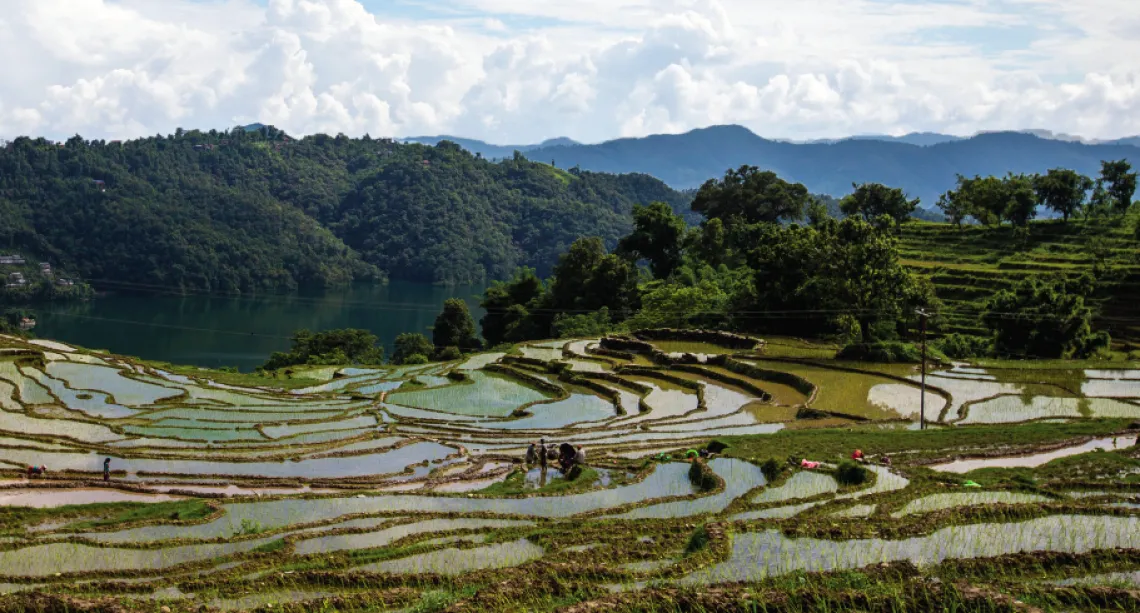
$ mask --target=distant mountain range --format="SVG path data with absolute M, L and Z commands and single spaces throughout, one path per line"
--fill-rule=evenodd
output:
M 955 186 L 955 175 L 1003 175 L 1008 172 L 1040 173 L 1055 167 L 1070 168 L 1095 177 L 1103 160 L 1126 158 L 1140 167 L 1140 136 L 1100 142 L 1079 142 L 1076 137 L 1044 131 L 992 132 L 963 137 L 933 133 L 916 133 L 898 137 L 873 135 L 834 140 L 796 143 L 762 138 L 742 126 L 728 125 L 698 129 L 682 134 L 620 139 L 596 144 L 579 144 L 564 138 L 526 146 L 491 145 L 477 140 L 442 137 L 424 137 L 405 140 L 430 144 L 449 139 L 472 152 L 492 159 L 509 157 L 517 150 L 533 161 L 552 161 L 561 168 L 579 167 L 585 170 L 619 173 L 641 172 L 658 178 L 677 189 L 694 189 L 709 179 L 722 176 L 726 170 L 748 164 L 775 171 L 784 178 L 805 184 L 813 192 L 839 197 L 851 192 L 851 183 L 878 182 L 903 189 L 921 199 L 924 207 L 931 208 L 940 194 Z
M 512 157 L 515 151 L 524 153 L 543 148 L 565 146 L 578 146 L 582 144 L 566 137 L 550 139 L 538 144 L 526 145 L 496 145 L 473 139 L 445 135 L 439 136 L 414 137 L 399 139 L 405 143 L 413 143 L 434 146 L 443 141 L 450 141 L 455 143 L 470 152 L 494 160 Z

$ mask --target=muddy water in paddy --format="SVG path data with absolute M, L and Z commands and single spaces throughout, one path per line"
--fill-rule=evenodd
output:
M 785 519 L 793 517 L 815 506 L 818 503 L 804 503 L 796 505 L 791 505 L 758 510 L 734 515 L 729 519 L 735 521 L 748 521 L 760 519 Z
M 1053 502 L 1053 499 L 1041 495 L 1002 491 L 982 491 L 978 492 L 955 492 L 934 494 L 910 501 L 901 509 L 890 516 L 897 518 L 918 513 L 927 513 L 952 508 L 991 504 L 1028 504 Z
M 702 497 L 697 499 L 665 503 L 638 508 L 623 514 L 611 516 L 620 519 L 668 518 L 685 517 L 707 513 L 718 513 L 723 510 L 734 500 L 749 491 L 766 483 L 766 479 L 758 466 L 739 460 L 723 458 L 715 458 L 709 464 L 714 472 L 723 478 L 726 484 L 725 489 L 720 493 Z
M 297 555 L 324 553 L 336 551 L 382 547 L 399 539 L 418 534 L 468 529 L 492 529 L 523 526 L 534 526 L 533 522 L 504 520 L 470 519 L 443 519 L 403 524 L 375 532 L 322 537 L 303 540 L 295 544 Z
M 1084 443 L 1051 451 L 1027 455 L 1003 457 L 970 459 L 959 460 L 943 464 L 931 465 L 930 468 L 937 471 L 963 474 L 975 470 L 983 468 L 1000 468 L 1037 467 L 1056 459 L 1091 452 L 1099 448 L 1107 450 L 1114 450 L 1125 449 L 1136 444 L 1138 436 L 1130 435 L 1128 436 L 1097 438 Z
M 687 474 L 690 465 L 683 463 L 660 464 L 644 481 L 626 486 L 563 496 L 502 499 L 455 497 L 432 497 L 409 495 L 392 495 L 310 500 L 285 500 L 225 505 L 226 515 L 209 523 L 190 526 L 148 526 L 118 532 L 94 534 L 90 538 L 110 542 L 152 542 L 183 537 L 206 539 L 229 535 L 240 529 L 242 519 L 256 521 L 269 530 L 291 525 L 326 520 L 350 514 L 391 512 L 456 513 L 486 512 L 495 514 L 561 518 L 656 498 L 688 495 L 694 491 Z
M 141 494 L 108 489 L 35 489 L 31 490 L 0 490 L 0 506 L 11 506 L 45 508 L 72 505 L 130 502 L 145 503 L 163 502 L 182 499 L 180 497 L 157 494 Z
M 800 471 L 790 477 L 782 484 L 773 488 L 766 489 L 752 499 L 753 503 L 762 504 L 780 502 L 793 499 L 808 498 L 824 494 L 835 493 L 838 489 L 838 484 L 831 475 L 807 471 Z
M 987 557 L 1030 551 L 1049 551 L 1082 553 L 1098 549 L 1133 548 L 1140 546 L 1140 517 L 1053 516 L 1019 523 L 998 523 L 957 526 L 941 529 L 928 536 L 899 540 L 865 539 L 834 541 L 807 538 L 791 539 L 776 531 L 734 534 L 730 559 L 692 574 L 681 580 L 685 584 L 704 584 L 734 581 L 757 581 L 769 576 L 799 571 L 816 572 L 858 568 L 884 562 L 909 560 L 920 566 L 935 564 L 947 559 Z
M 384 453 L 355 456 L 279 462 L 227 462 L 187 460 L 113 459 L 112 470 L 127 470 L 133 473 L 139 472 L 181 475 L 213 474 L 238 476 L 284 478 L 339 478 L 362 477 L 388 473 L 399 473 L 406 467 L 424 460 L 440 460 L 455 452 L 454 448 L 431 442 L 413 443 Z M 46 464 L 49 469 L 97 472 L 102 470 L 103 455 L 38 452 L 28 450 L 0 449 L 0 457 L 18 465 Z
M 234 543 L 192 545 L 160 549 L 133 549 L 103 548 L 71 543 L 53 543 L 0 552 L 0 574 L 26 577 L 43 576 L 61 573 L 100 571 L 123 571 L 135 569 L 160 569 L 251 550 L 272 540 L 268 538 Z
M 524 539 L 516 541 L 468 549 L 448 549 L 357 567 L 357 570 L 396 574 L 431 573 L 435 574 L 454 575 L 475 570 L 516 566 L 541 557 L 545 551 L 540 547 Z

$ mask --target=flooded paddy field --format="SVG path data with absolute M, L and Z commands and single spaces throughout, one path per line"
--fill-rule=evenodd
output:
M 1035 375 L 959 364 L 932 367 L 925 402 L 932 429 L 916 429 L 922 397 L 916 369 L 905 365 L 864 365 L 769 353 L 736 340 L 655 337 L 635 359 L 605 355 L 601 338 L 542 342 L 435 364 L 395 367 L 320 367 L 286 390 L 267 384 L 219 384 L 210 370 L 169 372 L 139 361 L 48 341 L 0 337 L 0 346 L 29 350 L 0 358 L 0 591 L 0 610 L 66 610 L 70 603 L 103 602 L 129 610 L 325 610 L 334 611 L 655 610 L 660 599 L 690 593 L 694 610 L 725 610 L 700 600 L 744 584 L 756 611 L 783 591 L 808 589 L 825 610 L 846 610 L 840 585 L 872 585 L 866 610 L 921 610 L 933 601 L 964 612 L 1007 593 L 1042 610 L 1071 610 L 1080 595 L 1100 594 L 1104 610 L 1133 610 L 1095 590 L 1123 590 L 1140 570 L 1140 397 L 1137 370 L 1075 370 Z M 564 471 L 559 460 L 525 462 L 531 443 L 557 449 L 564 443 L 585 454 L 585 466 Z M 975 600 L 928 587 L 933 579 L 974 589 Z M 866 454 L 862 465 L 848 461 L 856 448 Z

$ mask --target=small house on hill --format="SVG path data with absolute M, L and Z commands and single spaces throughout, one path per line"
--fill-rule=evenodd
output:
M 22 256 L 18 255 L 0 255 L 0 265 L 24 265 L 26 262 Z
M 93 183 L 96 189 L 105 192 L 106 190 L 106 185 L 105 181 L 101 180 L 93 179 Z

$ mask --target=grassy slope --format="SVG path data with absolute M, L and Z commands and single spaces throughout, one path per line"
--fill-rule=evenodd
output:
M 902 231 L 900 251 L 906 265 L 930 278 L 944 303 L 950 332 L 983 333 L 978 312 L 992 294 L 1025 278 L 1054 274 L 1074 276 L 1093 271 L 1097 248 L 1101 249 L 1115 276 L 1102 288 L 1097 301 L 1102 310 L 1098 326 L 1110 331 L 1119 348 L 1140 344 L 1140 321 L 1134 306 L 1140 298 L 1140 248 L 1133 234 L 1134 213 L 1129 220 L 1114 218 L 1103 221 L 1043 221 L 1030 223 L 1027 239 L 1018 239 L 1012 226 L 992 228 L 977 226 L 958 228 L 948 224 L 917 222 L 905 225 Z

